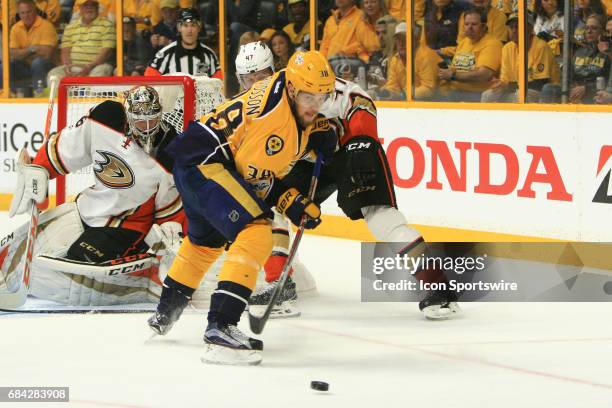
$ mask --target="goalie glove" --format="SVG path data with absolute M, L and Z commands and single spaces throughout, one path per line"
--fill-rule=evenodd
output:
M 12 199 L 9 211 L 9 217 L 26 212 L 30 209 L 32 199 L 37 204 L 43 203 L 47 195 L 49 180 L 49 173 L 44 167 L 31 164 L 31 159 L 24 146 L 18 151 L 16 160 L 17 164 L 16 168 L 17 180 Z
M 377 144 L 375 140 L 368 136 L 355 136 L 345 145 L 346 155 L 346 170 L 352 183 L 359 187 L 366 187 L 376 178 L 377 164 Z
M 307 229 L 312 229 L 318 226 L 321 221 L 320 217 L 321 213 L 319 206 L 313 202 L 307 197 L 294 188 L 290 188 L 281 194 L 276 205 L 276 208 L 279 213 L 289 218 L 294 225 L 299 226 L 303 215 L 307 217 L 304 226 Z
M 182 236 L 182 227 L 180 223 L 169 221 L 171 222 L 166 222 L 160 225 L 154 223 L 144 240 L 147 245 L 151 248 L 151 250 L 157 254 L 162 254 L 170 252 L 176 252 L 181 242 Z

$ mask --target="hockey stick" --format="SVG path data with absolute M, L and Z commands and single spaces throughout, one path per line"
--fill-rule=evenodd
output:
M 256 334 L 260 334 L 263 330 L 268 319 L 278 298 L 282 292 L 286 284 L 292 264 L 305 229 L 306 216 L 303 216 L 291 247 L 280 277 L 275 287 L 270 300 L 262 316 L 255 316 L 249 311 L 249 322 L 251 330 Z M 322 158 L 321 154 L 317 154 L 317 158 L 311 179 L 308 196 L 311 201 L 314 197 L 322 164 Z
M 38 232 L 39 215 L 40 213 L 35 201 L 31 200 L 30 224 L 29 225 L 24 263 L 22 275 L 22 284 L 15 293 L 4 295 L 0 299 L 0 307 L 6 309 L 14 309 L 23 305 L 26 301 L 31 281 L 31 267 L 34 250 L 35 242 Z M 49 100 L 44 131 L 44 137 L 46 141 L 49 137 L 53 111 L 55 90 L 57 83 L 57 78 L 51 77 L 50 86 Z M 27 152 L 24 148 L 23 153 Z

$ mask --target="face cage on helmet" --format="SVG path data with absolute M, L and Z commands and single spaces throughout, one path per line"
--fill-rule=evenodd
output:
M 137 115 L 127 114 L 130 133 L 133 137 L 143 148 L 148 153 L 152 152 L 154 140 L 153 137 L 157 132 L 161 124 L 162 116 L 162 111 L 157 114 L 149 115 Z M 145 120 L 147 123 L 147 128 L 143 130 L 136 126 L 136 122 L 140 122 Z M 155 121 L 155 123 L 151 128 L 150 123 L 150 122 Z
M 274 70 L 270 67 L 267 67 L 263 69 L 255 72 L 243 74 L 237 74 L 237 78 L 239 83 L 245 91 L 251 88 L 253 84 L 266 78 L 274 74 Z M 257 75 L 255 80 L 252 83 L 248 84 L 245 77 L 249 76 L 253 76 L 260 73 L 262 75 Z

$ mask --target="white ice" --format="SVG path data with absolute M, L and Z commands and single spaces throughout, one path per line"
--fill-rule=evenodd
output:
M 359 242 L 308 235 L 302 241 L 301 258 L 317 280 L 319 296 L 301 300 L 301 318 L 270 321 L 261 338 L 266 342 L 262 365 L 254 367 L 210 366 L 200 362 L 205 315 L 193 313 L 184 315 L 169 335 L 151 340 L 145 314 L 87 315 L 13 315 L 0 317 L 0 386 L 70 386 L 71 407 L 279 407 L 484 407 L 496 408 L 553 407 L 612 407 L 612 305 L 601 303 L 488 303 L 464 304 L 461 318 L 443 322 L 426 321 L 419 313 L 416 304 L 384 303 L 361 303 L 360 298 Z M 329 393 L 309 389 L 310 380 L 321 380 L 330 383 Z M 9 226 L 4 217 L 0 218 L 3 232 Z M 245 317 L 240 327 L 247 331 L 248 324 Z

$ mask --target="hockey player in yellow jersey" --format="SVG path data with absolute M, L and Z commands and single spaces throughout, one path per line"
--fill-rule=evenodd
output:
M 206 346 L 205 359 L 212 362 L 256 364 L 261 361 L 262 342 L 247 336 L 238 330 L 237 324 L 256 282 L 257 274 L 272 251 L 271 206 L 297 224 L 306 215 L 306 228 L 315 228 L 320 222 L 320 208 L 298 190 L 284 186 L 282 179 L 298 160 L 316 151 L 332 155 L 337 145 L 337 137 L 334 129 L 318 112 L 334 90 L 335 76 L 325 58 L 316 51 L 294 53 L 285 69 L 256 84 L 249 90 L 228 101 L 190 125 L 167 149 L 176 161 L 173 172 L 188 221 L 188 233 L 164 282 L 162 294 L 156 313 L 149 320 L 150 327 L 158 334 L 166 334 L 179 317 L 206 272 L 223 251 L 227 244 L 231 243 L 220 271 L 218 287 L 212 295 L 207 328 L 204 335 Z

